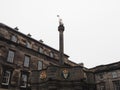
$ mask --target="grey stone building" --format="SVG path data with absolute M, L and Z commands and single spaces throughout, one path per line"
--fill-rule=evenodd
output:
M 95 76 L 95 81 L 97 89 L 98 90 L 120 90 L 120 62 L 118 62 L 114 63 L 105 65 L 98 66 L 94 68 L 90 69 L 94 72 Z
M 83 65 L 79 65 L 69 60 L 69 56 L 65 54 L 64 55 L 63 40 L 64 42 L 63 35 L 64 27 L 58 27 L 58 29 L 60 37 L 60 47 L 59 51 L 45 44 L 41 41 L 42 40 L 38 41 L 32 38 L 30 34 L 26 35 L 22 33 L 17 29 L 19 28 L 12 28 L 4 24 L 0 23 L 0 90 L 120 90 L 120 62 L 118 62 L 106 65 L 97 66 L 93 68 L 89 69 L 84 67 Z
M 54 65 L 59 66 L 59 51 L 47 45 L 40 41 L 38 41 L 32 38 L 30 34 L 26 35 L 18 31 L 18 30 L 16 27 L 15 29 L 8 26 L 4 24 L 0 23 L 0 87 L 3 88 L 7 88 L 12 90 L 14 89 L 18 90 L 19 89 L 23 89 L 28 90 L 30 87 L 30 77 L 29 79 L 32 70 L 39 70 L 44 69 L 51 65 Z M 75 66 L 78 64 L 74 63 L 68 59 L 69 57 L 69 56 L 64 54 L 65 65 L 68 66 Z

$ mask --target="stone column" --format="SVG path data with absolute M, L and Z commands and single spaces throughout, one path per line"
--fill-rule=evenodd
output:
M 64 28 L 63 24 L 61 24 L 58 26 L 59 36 L 59 63 L 60 65 L 64 65 L 64 38 L 63 34 Z

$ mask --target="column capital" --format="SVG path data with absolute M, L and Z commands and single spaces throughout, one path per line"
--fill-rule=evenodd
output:
M 58 31 L 64 31 L 65 28 L 63 24 L 62 24 L 58 26 Z

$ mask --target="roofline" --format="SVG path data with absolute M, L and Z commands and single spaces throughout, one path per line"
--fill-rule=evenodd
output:
M 59 51 L 45 44 L 40 42 L 35 39 L 28 36 L 21 32 L 16 30 L 5 24 L 1 23 L 0 22 L 0 26 L 2 26 L 8 28 L 13 31 L 18 33 L 30 39 L 34 40 L 34 41 L 43 45 L 56 51 L 59 52 Z M 64 54 L 65 56 L 69 58 L 70 57 L 66 54 Z
M 109 71 L 116 70 L 120 69 L 120 67 L 118 67 L 119 64 L 120 66 L 120 61 L 117 62 L 104 65 L 100 65 L 89 69 L 89 70 L 93 70 L 95 74 L 96 73 L 107 72 Z M 100 69 L 101 67 L 102 69 Z M 118 66 L 116 66 L 116 65 L 117 65 Z M 104 68 L 102 68 L 102 67 L 103 67 Z
M 108 66 L 120 63 L 120 61 L 119 61 L 117 62 L 116 62 L 108 64 L 103 65 L 99 65 L 95 67 L 89 69 L 93 69 L 101 67 Z

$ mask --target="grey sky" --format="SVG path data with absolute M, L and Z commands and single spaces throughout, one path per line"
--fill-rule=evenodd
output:
M 14 27 L 18 26 L 20 32 L 22 32 L 25 34 L 31 33 L 33 38 L 37 39 L 38 40 L 43 39 L 44 43 L 58 50 L 58 39 L 58 29 L 57 31 L 58 24 L 58 20 L 57 16 L 58 14 L 62 17 L 65 27 L 64 37 L 65 41 L 65 53 L 69 55 L 71 60 L 75 62 L 79 63 L 83 62 L 84 63 L 86 67 L 93 67 L 97 65 L 106 64 L 119 61 L 120 59 L 120 0 L 0 0 L 0 22 L 1 22 L 10 26 L 14 28 Z

